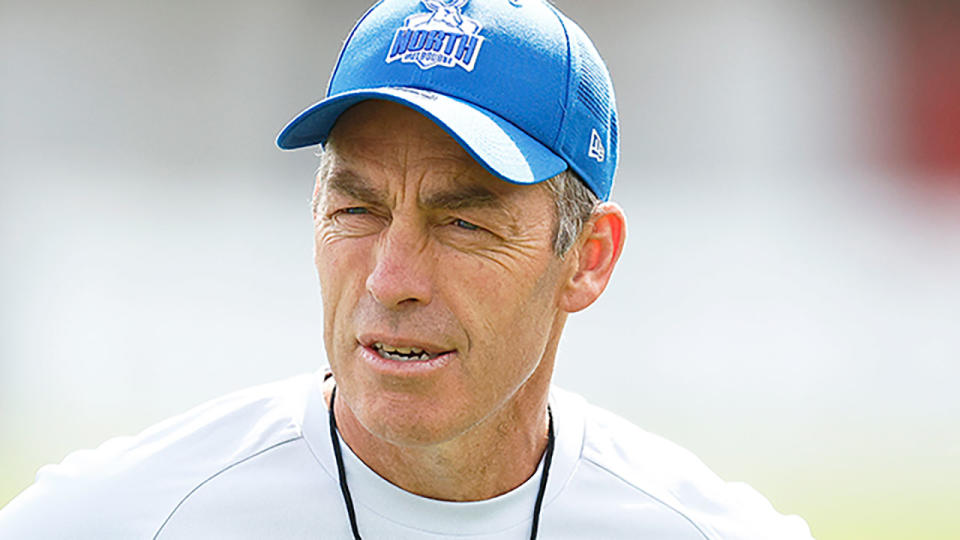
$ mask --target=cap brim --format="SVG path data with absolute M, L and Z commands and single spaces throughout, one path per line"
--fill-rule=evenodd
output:
M 340 115 L 355 104 L 372 99 L 386 100 L 399 103 L 416 110 L 432 120 L 447 132 L 477 161 L 495 176 L 512 183 L 531 184 L 546 180 L 567 169 L 567 163 L 545 146 L 508 121 L 489 111 L 459 99 L 413 88 L 384 87 L 346 92 L 321 101 L 301 113 L 286 126 L 278 136 L 277 144 L 281 149 L 289 150 L 324 143 Z

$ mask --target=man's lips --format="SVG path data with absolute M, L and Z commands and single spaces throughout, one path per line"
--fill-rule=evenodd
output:
M 439 355 L 430 353 L 418 347 L 398 347 L 378 342 L 373 344 L 371 347 L 377 354 L 386 359 L 404 362 L 407 361 L 426 361 L 437 357 Z
M 382 359 L 397 362 L 428 362 L 442 356 L 455 352 L 455 350 L 444 346 L 424 341 L 391 336 L 373 335 L 365 335 L 358 338 L 358 343 L 366 349 Z
M 410 355 L 405 355 L 401 353 L 392 353 L 376 346 L 379 342 L 374 341 L 370 346 L 359 346 L 360 356 L 365 366 L 373 372 L 379 375 L 396 379 L 406 379 L 433 376 L 452 363 L 457 357 L 457 350 L 442 351 L 442 349 L 423 349 L 424 353 L 415 357 L 412 352 L 414 346 L 406 347 L 412 350 Z M 428 355 L 426 351 L 431 351 Z

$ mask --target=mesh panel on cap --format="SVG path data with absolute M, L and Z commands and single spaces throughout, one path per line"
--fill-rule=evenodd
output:
M 611 148 L 618 149 L 618 140 L 619 134 L 618 129 L 618 119 L 617 114 L 612 109 L 610 112 L 610 142 Z
M 602 125 L 608 127 L 610 148 L 616 149 L 618 145 L 618 120 L 616 111 L 612 106 L 612 84 L 606 69 L 603 65 L 599 64 L 595 55 L 590 52 L 593 47 L 585 33 L 575 31 L 570 33 L 570 39 L 576 44 L 574 48 L 578 58 L 579 73 L 577 89 L 577 98 L 595 118 Z
M 609 103 L 609 90 L 605 71 L 595 60 L 593 56 L 586 51 L 589 45 L 582 42 L 578 33 L 574 33 L 580 69 L 578 89 L 577 90 L 578 98 L 602 124 L 607 124 L 610 116 Z
M 593 44 L 582 28 L 561 13 L 557 12 L 567 31 L 572 72 L 569 91 L 569 107 L 566 112 L 559 144 L 562 155 L 570 167 L 574 169 L 593 192 L 604 201 L 609 199 L 619 155 L 618 141 L 619 131 L 613 86 L 607 68 Z

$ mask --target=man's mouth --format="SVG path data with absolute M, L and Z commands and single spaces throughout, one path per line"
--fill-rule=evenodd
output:
M 379 356 L 385 359 L 402 362 L 430 361 L 444 353 L 434 354 L 416 347 L 397 347 L 388 345 L 380 342 L 376 342 L 370 346 Z

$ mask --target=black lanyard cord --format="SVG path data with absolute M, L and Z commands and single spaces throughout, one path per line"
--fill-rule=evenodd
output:
M 531 540 L 537 540 L 542 503 L 545 496 L 548 477 L 554 451 L 555 439 L 552 412 L 548 404 L 547 410 L 548 414 L 548 440 L 545 452 L 543 468 L 539 487 L 534 509 L 531 533 Z
M 337 466 L 339 482 L 341 491 L 347 511 L 353 535 L 355 540 L 361 540 L 358 528 L 354 506 L 347 482 L 345 470 L 343 463 L 342 453 L 338 438 L 334 408 L 336 385 L 331 392 L 331 397 L 329 409 L 329 416 L 330 434 Z M 544 458 L 543 470 L 533 514 L 531 534 L 531 540 L 537 540 L 541 509 L 544 497 L 555 444 L 554 426 L 552 412 L 548 405 L 548 440 Z
M 331 399 L 329 409 L 329 417 L 330 433 L 337 466 L 340 488 L 346 507 L 351 527 L 355 540 L 361 540 L 358 528 L 354 507 L 346 478 L 345 468 L 344 468 L 341 448 L 338 439 L 334 409 L 336 386 L 334 385 L 331 394 Z

